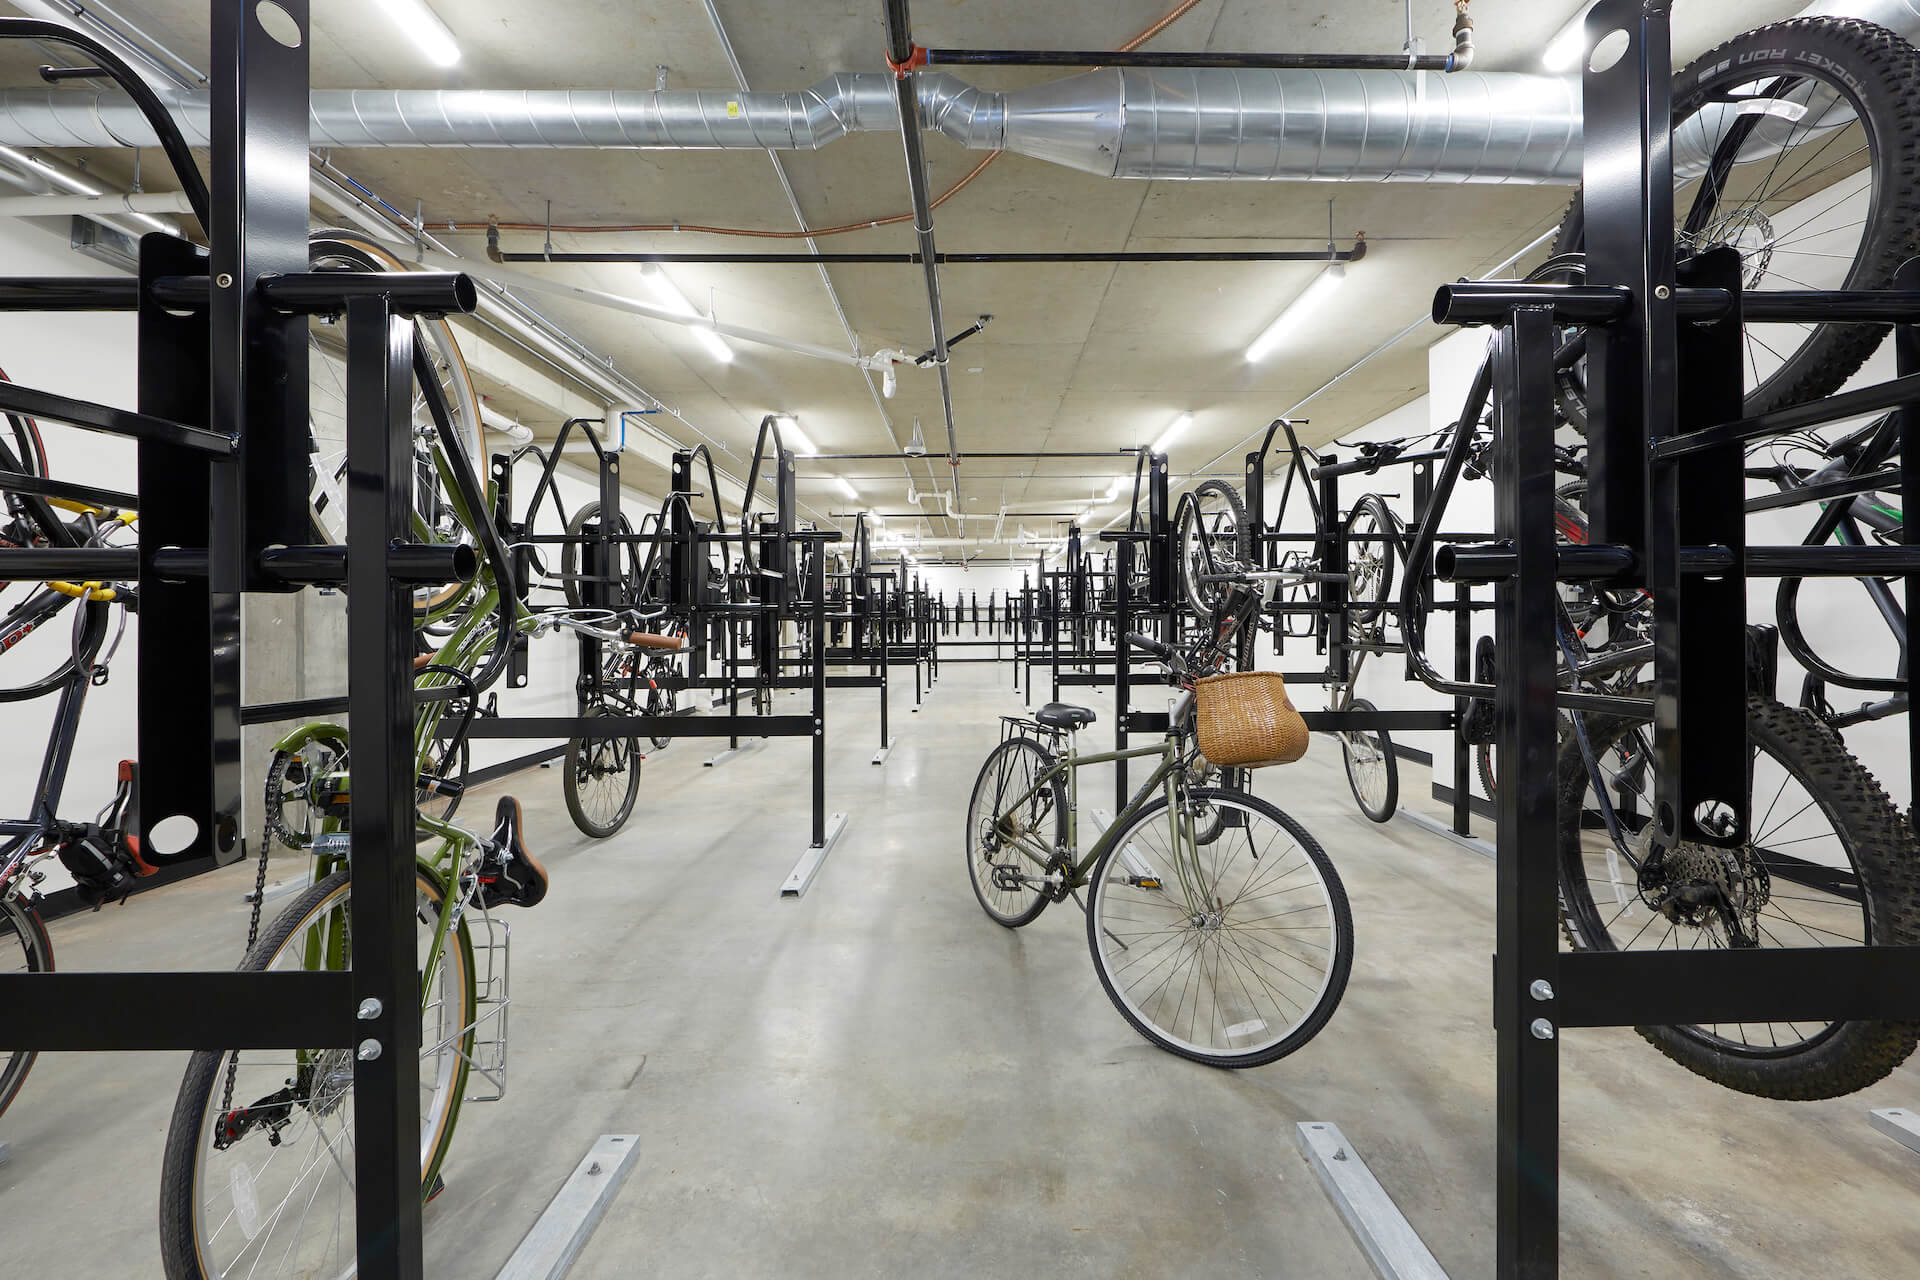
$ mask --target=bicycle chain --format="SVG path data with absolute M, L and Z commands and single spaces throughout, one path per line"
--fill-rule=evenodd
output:
M 264 902 L 264 892 L 270 848 L 268 826 L 271 822 L 270 816 L 263 826 L 255 887 L 251 907 L 245 954 L 249 954 L 257 941 Z M 220 1114 L 223 1118 L 231 1113 L 233 1092 L 237 1081 L 237 1052 L 230 1056 L 223 1090 Z

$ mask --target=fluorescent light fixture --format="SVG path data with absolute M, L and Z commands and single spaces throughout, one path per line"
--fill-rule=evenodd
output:
M 435 66 L 452 67 L 461 60 L 461 52 L 451 32 L 444 23 L 423 0 L 379 0 L 389 17 Z
M 1247 348 L 1244 359 L 1254 364 L 1264 359 L 1299 326 L 1306 316 L 1336 290 L 1346 275 L 1345 263 L 1334 262 L 1322 271 Z
M 1170 444 L 1193 423 L 1194 415 L 1190 412 L 1183 412 L 1173 420 L 1151 447 L 1152 452 L 1164 455 Z
M 1585 20 L 1592 4 L 1582 4 L 1572 17 L 1547 44 L 1542 55 L 1542 63 L 1550 72 L 1565 73 L 1576 69 L 1587 52 L 1587 37 L 1585 29 Z
M 678 315 L 705 319 L 657 264 L 649 263 L 641 265 L 641 274 L 660 305 Z M 704 325 L 692 325 L 687 328 L 715 360 L 721 363 L 730 363 L 734 358 L 734 352 L 719 334 Z
M 835 477 L 834 482 L 847 498 L 857 500 L 860 496 L 854 485 L 844 477 Z
M 777 414 L 774 419 L 780 427 L 782 440 L 790 451 L 796 455 L 809 456 L 815 455 L 819 452 L 801 429 L 797 419 L 792 414 Z

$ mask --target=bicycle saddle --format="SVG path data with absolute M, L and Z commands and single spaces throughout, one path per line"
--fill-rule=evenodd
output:
M 549 882 L 547 871 L 526 849 L 523 839 L 523 819 L 519 802 L 511 796 L 501 798 L 496 809 L 496 827 L 488 842 L 479 871 L 479 899 L 488 908 L 504 905 L 535 906 L 545 897 Z
M 1089 708 L 1059 703 L 1048 703 L 1033 714 L 1035 721 L 1047 727 L 1066 730 L 1076 730 L 1092 723 L 1097 719 L 1096 713 Z

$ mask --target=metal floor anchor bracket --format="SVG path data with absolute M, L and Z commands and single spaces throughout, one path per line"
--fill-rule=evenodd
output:
M 764 747 L 769 739 L 756 737 L 743 739 L 739 746 L 724 749 L 703 762 L 705 767 L 712 768 L 751 751 Z
M 1902 1108 L 1880 1108 L 1870 1110 L 1870 1121 L 1873 1128 L 1920 1154 L 1920 1111 Z
M 636 1162 L 639 1136 L 632 1134 L 600 1135 L 497 1275 L 497 1280 L 557 1280 L 567 1272 L 596 1227 L 612 1199 Z
M 1431 817 L 1425 813 L 1400 805 L 1396 810 L 1396 816 L 1419 828 L 1440 836 L 1451 842 L 1488 858 L 1496 858 L 1496 849 L 1492 843 L 1479 837 L 1465 836 L 1453 831 L 1447 824 Z
M 800 897 L 806 892 L 825 860 L 845 831 L 849 816 L 843 812 L 829 814 L 825 826 L 825 837 L 822 845 L 808 845 L 782 885 L 779 897 Z
M 1296 1141 L 1378 1276 L 1385 1280 L 1448 1280 L 1444 1271 L 1338 1128 L 1330 1122 L 1300 1122 L 1296 1127 Z
M 897 737 L 889 737 L 884 746 L 877 751 L 872 758 L 871 763 L 876 766 L 884 764 L 897 742 Z

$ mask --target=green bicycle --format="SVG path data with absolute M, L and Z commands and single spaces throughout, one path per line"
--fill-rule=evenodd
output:
M 482 544 L 478 575 L 415 594 L 415 623 L 430 652 L 415 660 L 417 824 L 415 891 L 421 1027 L 420 1148 L 423 1199 L 434 1193 L 462 1101 L 495 1100 L 504 1094 L 508 997 L 507 927 L 491 914 L 499 906 L 533 906 L 546 895 L 547 872 L 525 849 L 518 801 L 501 798 L 490 835 L 448 822 L 462 792 L 466 732 L 482 693 L 504 670 L 514 634 L 534 631 L 539 621 L 508 588 L 512 572 L 485 517 L 493 505 L 472 464 L 480 449 L 477 404 L 451 331 L 442 319 L 416 319 L 415 540 Z M 353 1050 L 204 1050 L 193 1054 L 178 1093 L 164 1151 L 159 1203 L 163 1263 L 169 1280 L 235 1276 L 354 1275 Z M 312 854 L 309 884 L 262 929 L 259 914 L 266 869 L 264 846 L 243 970 L 344 970 L 354 964 L 349 864 L 351 787 L 348 732 L 340 723 L 303 724 L 276 743 L 266 780 L 266 829 L 280 844 Z M 341 542 L 344 386 L 324 321 L 315 321 L 310 356 L 311 447 L 310 506 L 316 535 Z M 321 233 L 312 249 L 316 268 L 401 269 L 390 255 L 341 233 Z
M 974 787 L 967 815 L 966 860 L 976 897 L 990 918 L 1011 929 L 1030 924 L 1050 904 L 1089 890 L 1084 906 L 1089 944 L 1100 982 L 1122 1016 L 1149 1041 L 1177 1055 L 1217 1067 L 1263 1066 L 1300 1048 L 1324 1026 L 1342 998 L 1351 965 L 1353 930 L 1344 885 L 1319 845 L 1291 816 L 1246 791 L 1197 785 L 1211 766 L 1196 750 L 1192 673 L 1217 666 L 1218 638 L 1201 643 L 1192 659 L 1148 636 L 1129 635 L 1129 643 L 1160 658 L 1182 689 L 1161 744 L 1082 755 L 1073 734 L 1096 719 L 1091 709 L 1060 704 L 1044 705 L 1031 720 L 1004 716 L 1003 741 L 989 754 Z M 1077 772 L 1086 766 L 1152 756 L 1159 762 L 1104 833 L 1082 855 L 1078 841 Z

